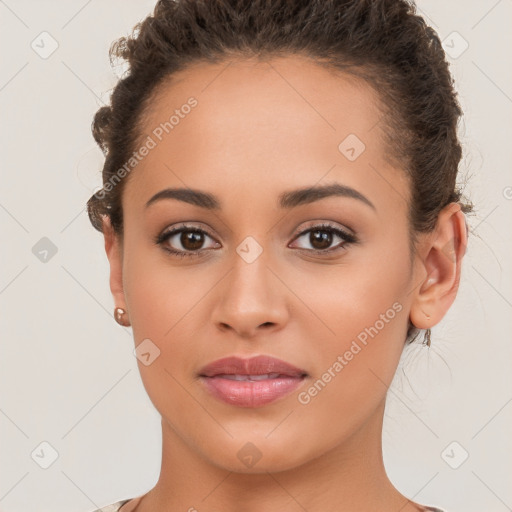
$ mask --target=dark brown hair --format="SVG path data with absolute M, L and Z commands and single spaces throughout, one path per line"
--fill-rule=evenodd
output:
M 409 206 L 410 236 L 412 249 L 418 233 L 434 230 L 440 209 L 452 202 L 460 203 L 464 214 L 472 211 L 472 203 L 462 202 L 456 181 L 462 151 L 457 135 L 458 120 L 462 114 L 442 46 L 437 34 L 416 12 L 415 4 L 405 0 L 158 0 L 153 13 L 135 26 L 131 36 L 118 39 L 110 48 L 110 56 L 126 60 L 129 65 L 127 74 L 119 80 L 111 95 L 111 105 L 102 107 L 96 112 L 92 125 L 93 136 L 106 157 L 103 169 L 103 187 L 87 201 L 88 214 L 94 228 L 102 231 L 102 215 L 108 216 L 116 234 L 122 237 L 123 221 L 121 194 L 128 175 L 119 172 L 130 158 L 142 136 L 141 127 L 160 85 L 174 73 L 196 63 L 216 63 L 232 59 L 277 57 L 295 54 L 311 58 L 320 65 L 351 74 L 363 79 L 378 92 L 384 114 L 383 122 L 389 157 L 400 164 L 411 180 L 411 197 Z

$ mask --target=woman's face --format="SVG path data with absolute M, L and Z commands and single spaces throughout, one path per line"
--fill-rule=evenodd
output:
M 404 344 L 414 292 L 427 275 L 424 266 L 410 262 L 407 213 L 410 190 L 404 171 L 386 162 L 381 117 L 374 91 L 349 76 L 333 74 L 298 56 L 259 63 L 248 61 L 195 66 L 177 74 L 162 90 L 145 119 L 138 162 L 123 190 L 124 240 L 119 253 L 111 252 L 111 285 L 117 305 L 125 307 L 132 325 L 142 379 L 147 393 L 162 417 L 166 440 L 218 466 L 240 472 L 276 471 L 294 467 L 336 448 L 341 450 L 355 440 L 379 436 L 385 395 L 395 372 Z M 265 364 L 244 372 L 263 374 L 262 381 L 239 381 L 225 367 L 204 376 L 204 366 L 231 355 L 243 359 L 261 355 L 275 357 L 307 373 L 304 378 Z M 150 201 L 165 189 L 185 189 L 180 198 L 170 193 Z M 193 201 L 191 191 L 209 195 L 207 199 Z M 172 228 L 187 230 L 164 237 Z M 318 187 L 320 191 L 297 192 Z

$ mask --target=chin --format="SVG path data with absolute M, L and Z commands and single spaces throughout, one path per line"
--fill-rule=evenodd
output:
M 297 439 L 285 438 L 277 436 L 271 440 L 265 437 L 268 433 L 257 435 L 253 434 L 247 435 L 247 428 L 245 435 L 231 439 L 226 443 L 216 443 L 213 451 L 212 446 L 204 447 L 207 451 L 202 453 L 213 465 L 235 473 L 246 474 L 262 474 L 279 472 L 293 469 L 315 458 L 313 447 L 310 447 L 312 453 L 308 453 L 307 448 L 304 444 L 304 439 Z

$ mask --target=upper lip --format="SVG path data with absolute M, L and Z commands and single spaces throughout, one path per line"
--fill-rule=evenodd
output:
M 211 377 L 217 375 L 227 374 L 236 375 L 260 375 L 274 373 L 279 373 L 280 375 L 294 377 L 302 377 L 307 375 L 306 371 L 296 367 L 282 360 L 266 355 L 261 355 L 248 358 L 242 358 L 234 356 L 223 358 L 212 362 L 201 369 L 199 373 L 200 376 Z

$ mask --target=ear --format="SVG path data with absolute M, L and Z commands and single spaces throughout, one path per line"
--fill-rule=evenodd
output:
M 126 310 L 126 304 L 123 287 L 122 262 L 122 242 L 119 236 L 115 234 L 110 222 L 110 219 L 107 215 L 102 216 L 103 222 L 103 231 L 105 243 L 105 249 L 110 266 L 110 288 L 114 301 L 115 307 L 120 307 Z
M 422 264 L 422 273 L 426 272 L 423 282 L 417 290 L 412 305 L 410 315 L 411 322 L 420 329 L 427 329 L 438 323 L 444 316 L 455 299 L 459 287 L 462 259 L 466 251 L 468 230 L 465 216 L 458 203 L 452 202 L 440 211 L 434 233 L 426 239 L 426 243 L 421 252 L 425 255 Z

